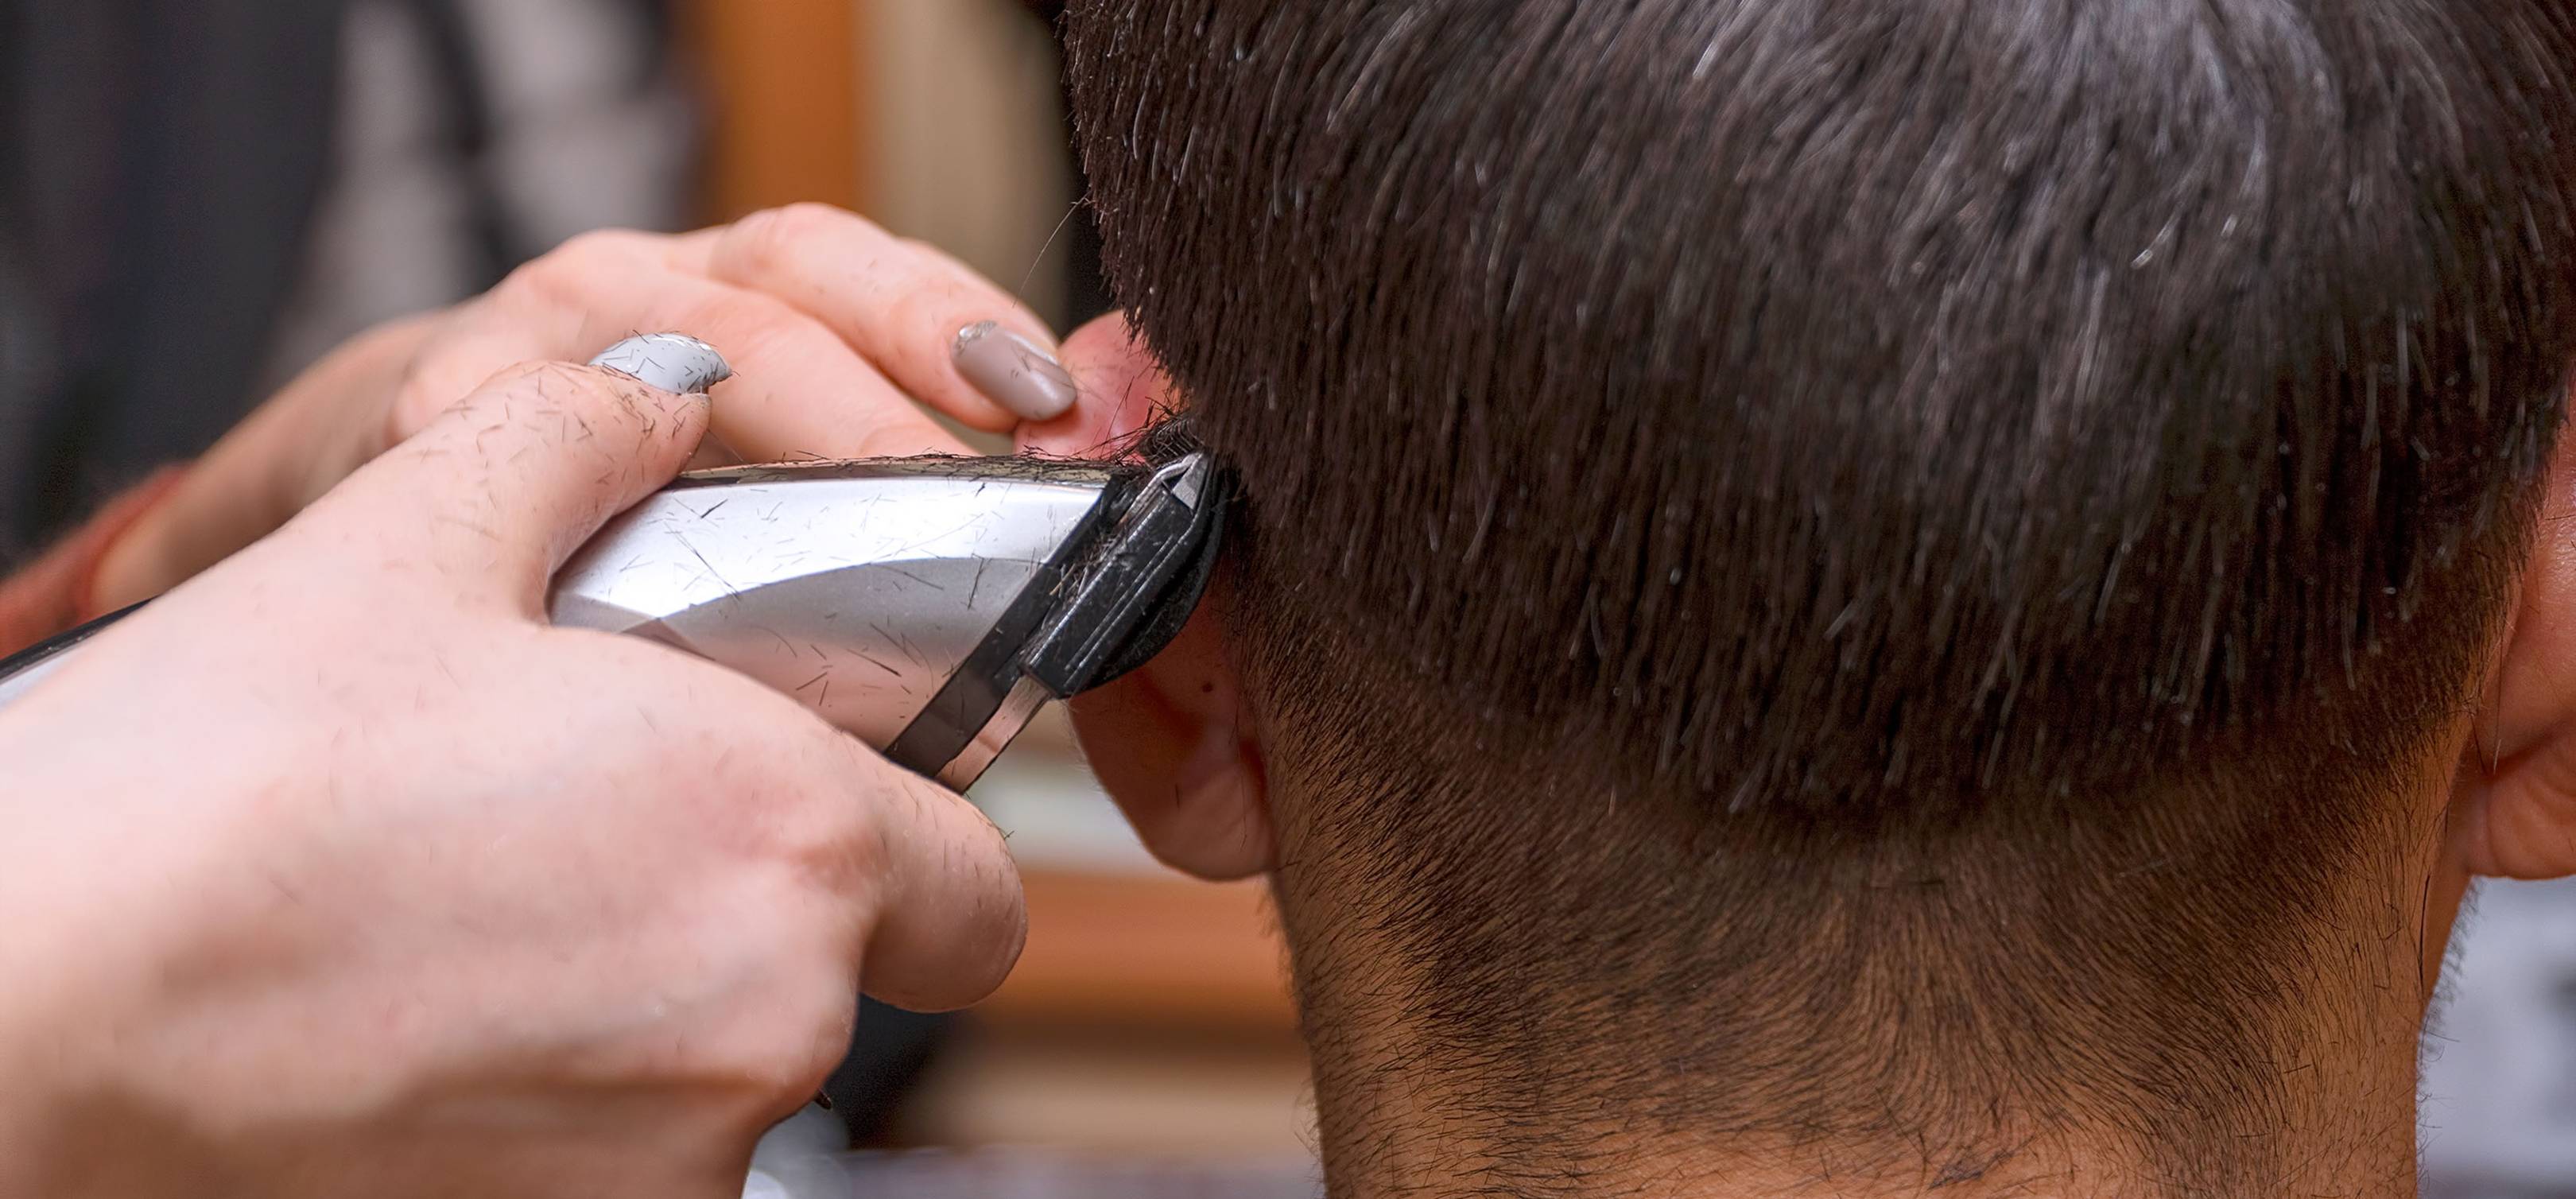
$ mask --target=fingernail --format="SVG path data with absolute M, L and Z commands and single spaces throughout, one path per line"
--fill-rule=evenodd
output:
M 1024 421 L 1046 421 L 1064 413 L 1076 403 L 1074 380 L 1054 356 L 1026 338 L 991 321 L 981 321 L 959 330 L 953 345 L 952 360 L 961 377 L 986 396 Z
M 697 339 L 673 332 L 634 336 L 621 341 L 591 359 L 590 365 L 617 370 L 654 387 L 680 395 L 697 394 L 732 375 L 731 367 L 713 347 Z

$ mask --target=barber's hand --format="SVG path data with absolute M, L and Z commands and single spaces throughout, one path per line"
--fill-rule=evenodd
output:
M 118 541 L 103 562 L 93 588 L 97 606 L 110 609 L 157 594 L 266 533 L 500 369 L 522 361 L 582 359 L 598 347 L 640 330 L 683 329 L 714 344 L 740 371 L 715 416 L 714 441 L 741 462 L 965 451 L 914 399 L 972 428 L 998 432 L 1058 414 L 1073 403 L 1072 382 L 1045 354 L 1054 344 L 1043 322 L 1007 293 L 934 248 L 893 236 L 857 216 L 817 204 L 760 213 L 729 226 L 673 236 L 614 231 L 584 235 L 517 271 L 492 292 L 449 311 L 393 324 L 356 339 L 306 372 L 197 463 L 175 492 Z M 958 352 L 960 330 L 993 324 Z
M 979 999 L 1013 962 L 1024 926 L 1016 875 L 997 832 L 961 799 L 903 771 L 757 683 L 640 639 L 546 626 L 540 612 L 548 575 L 603 519 L 670 477 L 699 446 L 709 407 L 600 370 L 554 365 L 511 370 L 270 536 L 105 634 L 0 717 L 0 1117 L 0 1195 L 732 1197 L 758 1133 L 809 1097 L 847 1045 L 857 990 L 929 1010 Z

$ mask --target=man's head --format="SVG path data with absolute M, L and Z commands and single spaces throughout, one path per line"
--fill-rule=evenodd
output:
M 2430 987 L 2417 966 L 2466 870 L 2575 871 L 2544 774 L 2575 710 L 2504 641 L 2557 665 L 2558 571 L 2524 569 L 2576 352 L 2576 15 L 2543 0 L 1766 0 L 1097 1 L 1066 18 L 1072 97 L 1111 278 L 1149 355 L 1249 497 L 1210 633 L 1086 715 L 1103 772 L 1167 855 L 1213 871 L 1276 865 L 1326 1081 L 1397 1103 L 1423 1079 L 1475 1079 L 1483 1107 L 1450 1113 L 1493 1156 L 1631 1106 L 1773 1144 L 1903 1142 L 1934 1172 L 2045 1135 L 2174 1146 L 2276 1122 L 2333 1043 L 2385 1040 Z M 2289 1169 L 2261 1143 L 2162 1167 L 2221 1180 Z M 1395 1008 L 1400 1038 L 1334 1043 L 1370 1007 Z

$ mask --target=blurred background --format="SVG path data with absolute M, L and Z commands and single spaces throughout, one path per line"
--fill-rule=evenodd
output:
M 464 299 L 570 235 L 596 226 L 683 229 L 802 199 L 836 203 L 958 254 L 1065 330 L 1107 308 L 1064 126 L 1049 3 L 975 0 L 0 0 L 0 414 L 0 566 L 158 464 L 194 455 L 265 394 L 341 339 L 382 320 Z M 973 795 L 1010 834 L 1027 879 L 1032 929 L 1021 968 L 993 1000 L 962 1017 L 930 1019 L 871 1006 L 833 1093 L 839 1117 L 891 1194 L 1312 1194 L 1311 1110 L 1279 946 L 1257 885 L 1198 884 L 1155 866 L 1090 780 L 1062 723 L 1040 723 L 991 771 Z M 2488 887 L 2428 1060 L 2424 1137 L 2429 1192 L 2458 1199 L 2576 1196 L 2576 889 L 2546 886 Z

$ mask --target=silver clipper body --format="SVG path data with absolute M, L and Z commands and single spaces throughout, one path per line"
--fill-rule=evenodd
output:
M 1010 458 L 887 459 L 723 469 L 689 474 L 613 520 L 558 573 L 549 605 L 555 623 L 643 636 L 714 661 L 775 687 L 914 771 L 961 790 L 972 783 L 1046 701 L 1085 691 L 1150 658 L 1184 623 L 1212 569 L 1221 524 L 1222 480 L 1195 451 L 1156 465 L 1055 462 Z M 73 660 L 78 645 L 116 619 L 111 617 L 0 662 L 0 707 Z
M 1079 693 L 1145 660 L 1175 632 L 1202 590 L 1216 533 L 1209 464 L 1195 452 L 1155 468 L 997 459 L 886 460 L 734 469 L 691 475 L 619 517 L 559 573 L 550 606 L 555 623 L 642 635 L 726 665 L 788 694 L 905 766 L 961 790 L 972 783 L 1046 701 Z

